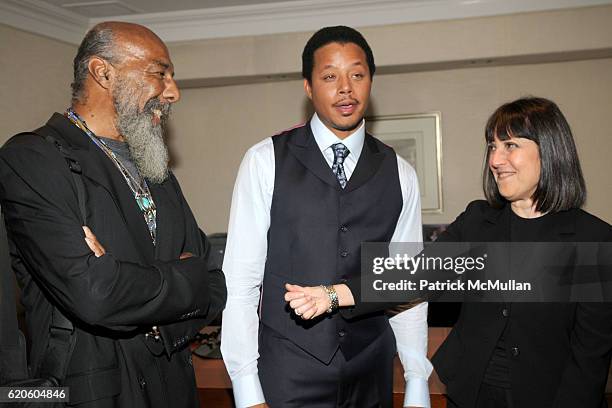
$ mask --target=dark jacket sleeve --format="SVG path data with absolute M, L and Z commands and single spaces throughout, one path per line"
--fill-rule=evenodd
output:
M 612 347 L 612 305 L 608 303 L 579 303 L 576 308 L 575 325 L 570 337 L 571 355 L 564 371 L 555 402 L 552 406 L 556 408 L 583 407 L 591 407 L 596 408 L 600 407 L 605 397 L 606 380 L 610 366 Z
M 69 316 L 90 325 L 100 326 L 114 330 L 132 330 L 139 326 L 149 326 L 163 322 L 177 321 L 187 311 L 209 309 L 210 297 L 201 295 L 209 288 L 209 274 L 203 272 L 207 267 L 205 259 L 196 256 L 189 259 L 145 265 L 122 261 L 109 254 L 96 258 L 85 243 L 75 187 L 66 163 L 52 145 L 32 135 L 6 145 L 0 151 L 0 196 L 10 238 L 18 250 L 18 254 L 37 283 L 51 300 Z
M 598 408 L 603 405 L 605 390 L 612 354 L 612 303 L 600 302 L 578 303 L 576 307 L 573 329 L 570 336 L 571 354 L 564 370 L 553 408 L 583 407 L 589 407 Z M 608 268 L 611 264 L 612 256 L 609 245 L 612 241 L 612 234 L 608 234 L 597 263 L 605 268 L 602 272 L 602 280 L 603 284 L 609 284 L 612 271 Z
M 182 252 L 189 252 L 200 257 L 206 261 L 206 268 L 200 272 L 208 275 L 208 286 L 202 294 L 208 298 L 208 305 L 206 309 L 187 312 L 180 317 L 182 321 L 161 326 L 160 330 L 165 348 L 169 355 L 187 345 L 197 333 L 201 329 L 215 319 L 224 308 L 227 297 L 227 293 L 224 274 L 221 270 L 221 265 L 217 265 L 211 255 L 211 245 L 205 233 L 200 230 L 175 178 L 171 175 L 172 181 L 180 197 L 184 213 L 187 234 L 185 247 Z
M 379 302 L 363 302 L 361 294 L 361 277 L 357 276 L 341 282 L 348 286 L 352 293 L 356 304 L 352 307 L 341 309 L 340 313 L 346 319 L 351 319 L 397 307 L 408 307 L 415 302 L 423 301 L 427 300 L 428 293 L 417 291 L 413 292 L 414 298 L 409 298 L 402 302 L 387 302 L 383 299 Z M 482 201 L 474 201 L 467 207 L 465 211 L 456 218 L 438 238 L 435 242 L 461 242 L 463 227 L 472 212 L 477 211 L 477 207 L 481 205 Z M 439 278 L 442 282 L 449 278 L 453 278 L 455 274 L 449 275 L 445 274 Z M 430 280 L 435 280 L 436 278 L 430 276 Z M 435 251 L 435 243 L 431 248 Z

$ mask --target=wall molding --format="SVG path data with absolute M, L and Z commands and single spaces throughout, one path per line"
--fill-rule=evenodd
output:
M 2 0 L 0 3 L 0 23 L 22 30 L 30 32 L 73 44 L 79 44 L 88 28 L 90 23 L 88 19 L 68 10 L 35 0 Z
M 399 0 L 298 0 L 273 3 L 157 13 L 114 16 L 112 20 L 129 21 L 145 25 L 153 30 L 165 41 L 169 43 L 219 38 L 301 32 L 309 32 L 326 25 L 342 24 L 360 27 L 489 16 L 612 4 L 612 0 Z M 87 29 L 100 21 L 111 19 L 88 19 L 66 9 L 50 5 L 38 0 L 2 0 L 0 4 L 0 23 L 78 45 Z

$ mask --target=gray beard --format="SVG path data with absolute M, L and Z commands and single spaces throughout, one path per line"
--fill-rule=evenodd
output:
M 132 159 L 141 176 L 154 183 L 160 184 L 168 178 L 169 170 L 168 171 L 169 155 L 168 150 L 163 138 L 165 125 L 170 112 L 170 103 L 163 104 L 156 98 L 149 100 L 145 105 L 141 113 L 139 112 L 138 103 L 134 101 L 134 85 L 126 83 L 121 83 L 113 94 L 115 107 L 117 114 L 116 125 L 117 129 L 124 138 L 128 145 Z M 160 124 L 156 125 L 152 122 L 154 109 L 159 109 L 162 113 Z

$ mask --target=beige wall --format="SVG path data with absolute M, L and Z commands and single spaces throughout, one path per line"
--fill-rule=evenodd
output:
M 72 63 L 77 47 L 37 35 L 24 32 L 4 25 L 0 26 L 0 144 L 17 132 L 34 129 L 44 123 L 54 111 L 63 111 L 71 101 L 69 88 L 72 76 Z
M 438 110 L 442 112 L 443 164 L 443 188 L 444 214 L 424 217 L 425 222 L 451 222 L 465 207 L 470 200 L 482 197 L 480 180 L 484 154 L 483 131 L 486 120 L 495 108 L 505 102 L 528 94 L 546 97 L 557 102 L 571 124 L 578 147 L 589 192 L 589 199 L 586 208 L 608 221 L 612 221 L 612 208 L 609 204 L 612 191 L 612 184 L 608 176 L 612 169 L 612 164 L 607 153 L 612 147 L 612 133 L 604 119 L 612 110 L 612 59 L 472 69 L 397 75 L 377 78 L 375 94 L 375 110 L 385 114 Z
M 449 222 L 462 211 L 470 200 L 481 197 L 480 178 L 484 149 L 482 141 L 483 126 L 489 114 L 501 103 L 526 94 L 548 97 L 556 101 L 567 116 L 574 130 L 589 190 L 587 209 L 612 223 L 612 186 L 609 176 L 612 166 L 607 156 L 612 149 L 612 132 L 607 124 L 612 106 L 612 6 L 592 8 L 368 28 L 363 30 L 373 47 L 381 72 L 396 72 L 375 77 L 371 114 L 382 115 L 440 111 L 442 115 L 444 213 L 424 216 L 424 222 Z M 208 232 L 225 231 L 234 179 L 242 156 L 249 146 L 274 133 L 306 119 L 308 106 L 300 80 L 257 83 L 269 75 L 287 74 L 298 78 L 300 52 L 308 33 L 293 34 L 215 40 L 169 45 L 179 79 L 192 86 L 197 83 L 246 83 L 238 85 L 183 89 L 183 100 L 175 106 L 171 127 L 173 151 L 177 159 L 176 172 L 200 225 Z M 76 47 L 0 25 L 0 93 L 0 141 L 15 132 L 33 128 L 44 122 L 52 111 L 62 111 L 68 103 L 72 61 Z M 491 58 L 490 66 L 467 68 L 473 58 L 479 63 Z M 538 63 L 517 65 L 528 61 Z
M 443 164 L 443 213 L 423 217 L 427 223 L 450 222 L 463 210 L 469 201 L 481 197 L 480 181 L 484 150 L 482 139 L 484 123 L 492 111 L 503 102 L 528 94 L 548 97 L 556 101 L 567 116 L 574 130 L 589 190 L 588 209 L 608 222 L 612 222 L 612 190 L 608 175 L 612 167 L 605 152 L 612 150 L 612 135 L 605 120 L 612 110 L 612 5 L 566 10 L 366 28 L 362 30 L 373 47 L 380 73 L 375 79 L 371 114 L 384 115 L 442 111 Z M 306 119 L 306 103 L 300 80 L 268 83 L 256 83 L 283 75 L 299 79 L 300 53 L 309 33 L 290 34 L 213 40 L 171 45 L 170 49 L 177 69 L 177 76 L 189 89 L 184 89 L 182 101 L 176 106 L 173 124 L 177 154 L 182 160 L 176 169 L 199 222 L 209 232 L 226 230 L 233 182 L 242 156 L 249 146 L 274 133 Z
M 468 62 L 495 59 L 513 59 L 556 54 L 595 52 L 612 47 L 612 6 L 582 8 L 454 20 L 370 27 L 361 29 L 374 51 L 378 66 L 383 69 L 402 67 L 409 69 L 418 66 L 456 62 Z M 302 49 L 311 33 L 291 33 L 285 34 L 209 40 L 170 45 L 172 56 L 177 69 L 177 78 L 196 82 L 201 79 L 210 80 L 231 77 L 284 74 L 298 72 L 301 64 L 300 57 Z
M 612 149 L 612 132 L 606 119 L 612 112 L 612 59 L 452 70 L 430 72 L 383 75 L 375 77 L 371 113 L 380 115 L 442 111 L 443 168 L 443 189 L 444 211 L 441 215 L 425 215 L 424 222 L 451 222 L 471 200 L 482 197 L 480 183 L 484 152 L 483 129 L 488 115 L 503 102 L 528 94 L 551 98 L 559 104 L 573 128 L 589 189 L 588 210 L 611 223 L 612 218 L 610 173 L 612 169 L 609 153 Z M 305 119 L 305 100 L 301 81 L 284 82 L 183 90 L 183 100 L 174 107 L 173 128 L 176 154 L 181 157 L 176 172 L 199 222 L 209 232 L 225 231 L 234 179 L 242 156 L 248 147 L 273 133 Z

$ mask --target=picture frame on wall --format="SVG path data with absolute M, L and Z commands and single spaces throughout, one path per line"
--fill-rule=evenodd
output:
M 406 160 L 415 169 L 419 182 L 422 213 L 441 213 L 443 208 L 442 191 L 441 148 L 441 133 L 440 129 L 441 117 L 441 112 L 432 112 L 428 113 L 366 117 L 366 127 L 369 132 L 394 149 L 398 155 Z

